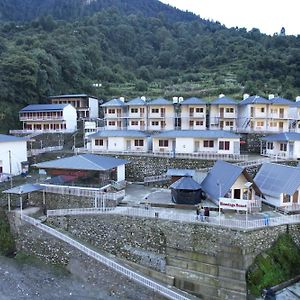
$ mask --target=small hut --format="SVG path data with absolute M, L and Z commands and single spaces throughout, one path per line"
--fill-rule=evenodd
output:
M 175 182 L 170 186 L 171 192 L 172 202 L 176 203 L 177 204 L 186 204 L 193 205 L 198 204 L 201 202 L 202 192 L 200 184 L 194 180 L 191 176 L 185 176 Z

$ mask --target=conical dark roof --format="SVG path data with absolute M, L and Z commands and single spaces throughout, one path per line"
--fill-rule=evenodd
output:
M 170 188 L 178 190 L 190 190 L 195 191 L 201 189 L 201 187 L 199 183 L 195 181 L 192 177 L 188 176 L 187 177 L 183 177 L 178 180 L 171 185 Z

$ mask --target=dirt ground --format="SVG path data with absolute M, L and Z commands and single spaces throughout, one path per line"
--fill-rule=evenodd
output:
M 17 299 L 44 300 L 96 300 L 145 299 L 165 299 L 150 290 L 138 285 L 133 282 L 124 282 L 124 278 L 116 272 L 109 271 L 104 268 L 99 271 L 98 281 L 89 281 L 73 276 L 64 269 L 46 265 L 41 262 L 20 262 L 15 259 L 8 258 L 0 256 L 0 300 L 19 300 Z

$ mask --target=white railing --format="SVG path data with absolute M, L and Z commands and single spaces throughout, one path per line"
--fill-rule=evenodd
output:
M 291 224 L 300 223 L 300 214 L 296 215 L 291 215 L 287 216 L 275 217 L 271 218 L 267 216 L 254 220 L 246 220 L 246 215 L 244 220 L 214 217 L 206 217 L 204 224 L 232 228 L 245 230 L 249 229 L 253 229 L 260 228 L 267 226 L 275 226 L 285 224 Z M 115 210 L 105 213 L 112 214 L 119 214 L 123 215 L 136 217 L 155 218 L 176 221 L 191 223 L 196 223 L 201 224 L 201 221 L 196 219 L 196 214 L 177 213 L 173 211 L 167 213 L 158 209 L 156 210 L 152 208 L 151 209 L 133 208 L 128 208 L 124 210 Z
M 293 212 L 300 211 L 300 204 L 294 203 L 291 205 L 285 206 L 278 208 L 281 210 L 287 213 Z
M 151 289 L 160 294 L 165 296 L 169 299 L 182 300 L 187 300 L 192 299 L 187 295 L 185 296 L 184 294 L 171 289 L 148 278 L 137 273 L 126 267 L 125 267 L 111 259 L 107 258 L 106 256 L 102 255 L 95 251 L 81 244 L 77 241 L 62 233 L 56 230 L 41 223 L 40 221 L 23 214 L 22 213 L 21 219 L 49 234 L 65 242 L 70 245 L 89 256 L 95 259 L 99 262 L 131 279 Z
M 53 185 L 49 184 L 40 184 L 41 186 L 45 186 L 45 192 L 48 193 L 52 193 L 66 195 L 72 195 L 82 197 L 94 198 L 98 196 L 105 195 L 107 201 L 108 200 L 119 200 L 124 198 L 125 196 L 125 190 L 123 190 L 116 192 L 104 192 L 103 187 L 102 189 L 98 188 L 93 188 L 74 186 Z
M 115 210 L 115 207 L 101 207 L 99 208 L 81 208 L 65 209 L 47 210 L 47 217 L 55 216 L 59 216 L 78 215 L 89 215 L 102 214 L 106 212 L 110 212 L 113 210 Z
M 59 129 L 53 130 L 55 129 L 39 129 L 41 130 L 34 129 L 28 130 L 30 129 L 25 129 L 23 130 L 9 130 L 9 133 L 12 134 L 26 134 L 37 133 L 41 134 L 46 133 L 72 133 L 76 131 L 76 129 Z
M 162 181 L 166 181 L 170 179 L 171 177 L 165 174 L 161 174 L 163 175 L 152 176 L 144 177 L 144 183 L 158 182 Z
M 60 120 L 64 120 L 64 117 L 62 116 L 39 116 L 41 117 L 36 116 L 34 117 L 19 117 L 20 121 L 45 121 Z
M 129 150 L 119 151 L 100 150 L 81 148 L 74 148 L 74 152 L 78 154 L 81 153 L 93 153 L 97 154 L 120 155 L 124 155 L 137 156 L 158 157 L 177 158 L 188 159 L 211 160 L 216 160 L 239 161 L 243 161 L 248 159 L 248 155 L 236 154 L 221 154 L 210 152 L 206 152 L 184 153 L 175 153 L 171 151 L 154 152 L 132 151 Z
M 57 146 L 47 147 L 44 148 L 38 149 L 32 149 L 28 151 L 28 157 L 34 156 L 44 153 L 49 152 L 58 151 L 63 149 L 63 146 L 61 145 Z

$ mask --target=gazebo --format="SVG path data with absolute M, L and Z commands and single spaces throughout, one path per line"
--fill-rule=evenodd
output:
M 11 211 L 11 195 L 17 195 L 19 196 L 20 204 L 20 211 L 22 215 L 23 203 L 23 195 L 26 195 L 36 191 L 40 191 L 43 190 L 43 203 L 45 206 L 45 191 L 44 193 L 45 186 L 42 186 L 38 184 L 23 184 L 25 185 L 16 186 L 2 192 L 8 195 L 8 210 Z
M 194 180 L 191 176 L 185 176 L 175 182 L 170 186 L 171 192 L 172 202 L 179 204 L 184 204 L 193 205 L 201 203 L 202 191 L 200 184 Z

